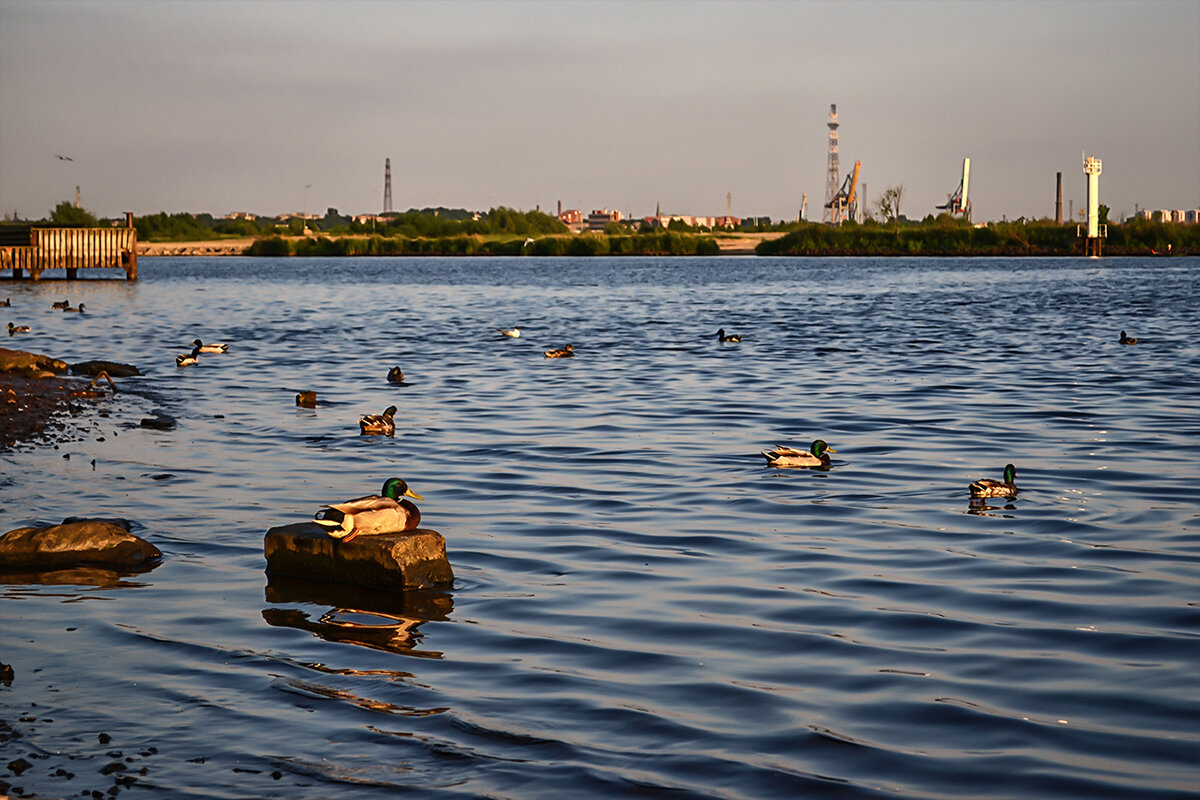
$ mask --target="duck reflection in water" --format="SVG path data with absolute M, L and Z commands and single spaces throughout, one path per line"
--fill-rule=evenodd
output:
M 991 512 L 1006 511 L 1015 511 L 1016 507 L 1011 497 L 1003 506 L 999 505 L 989 505 L 987 501 L 989 498 L 974 497 L 970 500 L 966 513 L 981 516 L 988 516 L 1008 518 L 1013 518 L 1014 514 L 1000 514 Z
M 267 601 L 273 603 L 309 603 L 328 608 L 315 617 L 305 610 L 296 608 L 266 608 L 262 613 L 267 624 L 276 627 L 289 627 L 306 631 L 326 641 L 351 644 L 416 657 L 441 659 L 441 651 L 417 649 L 423 637 L 419 629 L 424 622 L 446 620 L 453 609 L 452 595 L 444 592 L 419 590 L 395 594 L 339 584 L 269 576 L 266 592 Z

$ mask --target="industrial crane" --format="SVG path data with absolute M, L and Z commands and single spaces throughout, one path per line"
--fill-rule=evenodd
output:
M 831 220 L 832 225 L 838 225 L 847 218 L 854 219 L 857 211 L 857 205 L 856 190 L 862 161 L 856 161 L 853 172 L 847 176 L 838 192 L 824 207 L 832 209 Z
M 935 206 L 936 208 L 947 211 L 950 215 L 961 214 L 966 221 L 971 221 L 971 203 L 968 195 L 970 171 L 970 158 L 964 158 L 962 179 L 956 190 L 948 196 L 948 202 L 944 205 Z

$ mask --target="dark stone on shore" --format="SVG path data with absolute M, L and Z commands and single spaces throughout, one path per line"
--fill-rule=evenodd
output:
M 347 543 L 329 536 L 322 527 L 311 521 L 274 527 L 266 533 L 264 544 L 268 574 L 342 583 L 394 592 L 406 590 L 449 586 L 453 580 L 453 573 L 447 558 L 444 538 L 436 531 L 421 528 L 399 533 L 360 536 Z
M 93 360 L 69 365 L 72 374 L 94 377 L 103 371 L 111 377 L 130 377 L 143 375 L 137 367 L 123 363 L 100 360 Z
M 4 348 L 0 348 L 0 372 L 10 372 L 34 378 L 52 377 L 67 372 L 68 366 L 65 362 L 45 355 Z
M 174 418 L 160 411 L 155 411 L 153 417 L 149 418 L 143 418 L 140 422 L 140 427 L 161 430 L 170 430 L 176 427 L 177 422 Z
M 121 568 L 143 567 L 161 560 L 162 552 L 147 541 L 129 532 L 129 523 L 123 520 L 104 520 L 72 518 L 59 525 L 13 529 L 0 537 L 0 572 L 14 572 L 62 569 L 84 564 L 96 564 Z

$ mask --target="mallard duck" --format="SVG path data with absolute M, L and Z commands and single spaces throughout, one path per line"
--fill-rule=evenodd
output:
M 397 366 L 389 370 L 387 374 L 387 381 L 391 383 L 400 383 L 404 382 L 404 375 L 400 367 Z
M 394 533 L 415 529 L 419 525 L 421 517 L 419 510 L 412 502 L 401 497 L 423 498 L 411 490 L 404 480 L 395 477 L 385 480 L 381 494 L 364 497 L 322 507 L 314 517 L 314 522 L 323 527 L 330 536 L 345 541 L 349 541 L 359 535 Z
M 11 297 L 4 299 L 4 301 L 0 301 L 0 307 L 11 307 L 12 303 L 11 302 Z
M 1128 337 L 1123 329 L 1120 334 L 1119 343 L 1125 345 L 1132 345 L 1137 344 L 1138 340 L 1136 337 Z
M 176 356 L 175 361 L 178 367 L 184 367 L 194 365 L 198 363 L 198 356 L 200 352 L 199 347 L 194 347 L 192 351 L 188 354 L 180 354 Z
M 52 309 L 60 310 L 64 310 L 70 307 L 70 303 L 69 299 L 65 300 L 52 303 Z
M 777 445 L 775 449 L 761 452 L 769 466 L 776 468 L 799 467 L 812 467 L 827 466 L 831 463 L 828 453 L 837 452 L 829 447 L 825 441 L 819 439 L 812 442 L 808 452 L 781 445 Z
M 726 335 L 726 334 L 723 328 L 718 330 L 717 335 L 719 342 L 725 343 L 726 342 L 736 343 L 742 341 L 741 335 L 737 334 L 732 334 Z
M 302 391 L 297 394 L 295 402 L 297 406 L 307 408 L 315 408 L 317 405 L 317 393 L 314 391 Z
M 193 347 L 198 349 L 199 353 L 226 353 L 228 350 L 228 345 L 224 343 L 208 344 L 206 345 L 198 338 L 192 342 Z
M 27 333 L 31 332 L 31 327 L 26 325 L 17 326 L 10 322 L 8 324 L 8 332 L 10 336 L 19 333 Z
M 361 434 L 392 435 L 395 429 L 394 418 L 398 408 L 390 405 L 382 414 L 366 415 L 360 418 L 359 422 Z
M 568 344 L 565 347 L 557 349 L 545 351 L 544 355 L 547 358 L 565 358 L 574 356 L 573 345 Z
M 973 497 L 1006 497 L 1015 496 L 1018 492 L 1018 488 L 1015 484 L 1016 474 L 1014 465 L 1008 463 L 1003 470 L 1003 481 L 985 478 L 971 483 L 969 487 L 970 493 Z
M 515 326 L 511 329 L 498 328 L 497 330 L 504 336 L 514 338 L 519 338 L 521 335 L 520 326 Z
M 67 312 L 71 312 L 84 313 L 85 304 L 81 302 L 78 306 L 72 307 L 68 306 L 62 309 L 62 311 Z

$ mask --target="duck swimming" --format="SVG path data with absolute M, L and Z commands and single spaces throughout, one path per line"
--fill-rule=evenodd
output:
M 401 368 L 397 366 L 388 371 L 387 376 L 387 381 L 391 383 L 400 383 L 404 382 L 404 376 Z
M 184 367 L 198 364 L 198 356 L 200 351 L 198 347 L 194 347 L 192 351 L 188 354 L 180 354 L 176 356 L 175 361 L 178 367 Z
M 1132 345 L 1137 344 L 1138 340 L 1136 337 L 1128 337 L 1123 329 L 1120 334 L 1119 344 L 1128 345 Z
M 726 335 L 726 334 L 723 328 L 718 330 L 717 335 L 719 342 L 725 343 L 726 342 L 735 343 L 743 341 L 741 335 L 737 334 L 732 334 Z
M 19 333 L 27 333 L 31 332 L 31 327 L 26 325 L 16 326 L 10 321 L 8 324 L 8 332 L 10 336 Z
M 411 501 L 402 498 L 424 499 L 410 489 L 404 480 L 392 477 L 386 480 L 379 495 L 368 496 L 322 507 L 314 517 L 314 522 L 322 527 L 330 536 L 347 542 L 359 535 L 368 535 L 403 532 L 417 528 L 421 518 L 419 510 Z
M 547 358 L 565 358 L 574 356 L 573 345 L 568 344 L 565 347 L 557 349 L 545 351 L 544 355 Z
M 198 338 L 192 342 L 193 347 L 198 349 L 199 353 L 226 353 L 228 350 L 228 345 L 223 343 L 210 344 L 206 345 Z
M 838 452 L 829 447 L 824 440 L 819 439 L 812 442 L 808 452 L 785 446 L 779 445 L 773 450 L 761 452 L 770 467 L 776 468 L 799 467 L 827 467 L 830 463 L 829 453 Z
M 366 415 L 360 418 L 359 422 L 361 434 L 366 435 L 392 435 L 395 429 L 394 418 L 398 407 L 390 406 L 381 414 Z
M 61 309 L 62 311 L 67 312 L 73 312 L 84 313 L 85 304 L 81 302 L 78 306 L 74 307 L 67 306 Z
M 12 303 L 11 302 L 11 297 L 4 299 L 4 301 L 0 301 L 0 307 L 11 307 Z
M 498 328 L 497 330 L 506 337 L 517 338 L 521 336 L 520 326 L 515 326 L 511 329 Z
M 1003 481 L 984 478 L 970 484 L 969 488 L 970 494 L 974 497 L 1008 497 L 1015 496 L 1018 492 L 1018 488 L 1015 484 L 1016 473 L 1014 465 L 1008 464 L 1004 467 Z
M 70 307 L 70 303 L 69 299 L 65 300 L 52 303 L 52 309 L 60 310 L 64 310 Z

